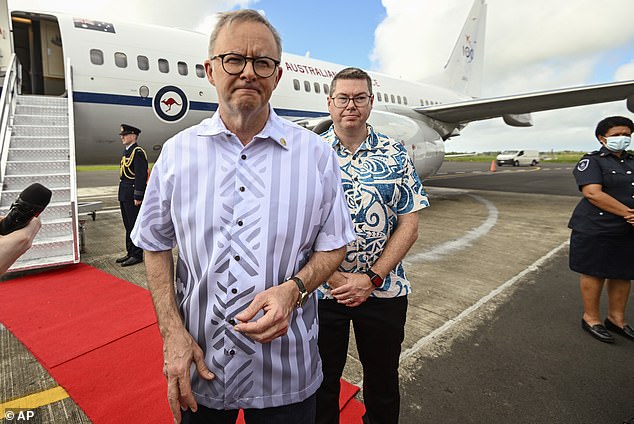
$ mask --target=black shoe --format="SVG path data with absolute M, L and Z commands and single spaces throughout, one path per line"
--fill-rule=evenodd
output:
M 611 322 L 607 317 L 604 322 L 607 329 L 616 333 L 624 337 L 634 341 L 634 329 L 627 324 L 625 324 L 622 328 Z
M 121 266 L 124 267 L 131 266 L 143 262 L 143 258 L 131 257 L 128 258 L 128 259 L 121 263 Z
M 130 256 L 126 255 L 125 256 L 118 258 L 114 261 L 117 263 L 121 263 L 124 262 L 130 258 Z
M 591 326 L 582 318 L 581 324 L 582 328 L 586 331 L 590 333 L 593 337 L 600 341 L 607 343 L 614 343 L 615 339 L 614 338 L 603 325 L 599 324 Z

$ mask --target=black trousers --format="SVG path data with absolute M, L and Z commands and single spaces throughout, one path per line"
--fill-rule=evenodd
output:
M 407 296 L 394 298 L 370 298 L 358 307 L 348 307 L 329 299 L 319 300 L 319 336 L 318 341 L 324 377 L 323 383 L 317 393 L 317 424 L 339 424 L 339 409 L 340 379 L 346 362 L 351 320 L 353 325 L 358 354 L 363 368 L 363 395 L 366 412 L 363 418 L 365 424 L 398 424 L 400 401 L 398 368 L 407 310 Z
M 314 424 L 315 414 L 315 395 L 313 395 L 303 401 L 293 404 L 283 406 L 260 409 L 244 409 L 244 420 L 246 424 Z M 240 410 L 217 410 L 211 409 L 199 404 L 197 413 L 192 413 L 189 409 L 186 411 L 182 411 L 182 424 L 235 424 Z
M 125 240 L 127 253 L 129 257 L 143 258 L 143 250 L 140 248 L 134 245 L 130 237 L 131 232 L 135 224 L 141 206 L 135 206 L 133 201 L 120 201 L 120 207 L 122 218 L 126 232 Z

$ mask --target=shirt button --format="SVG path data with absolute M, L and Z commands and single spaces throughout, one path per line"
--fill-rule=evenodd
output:
M 242 220 L 238 220 L 237 224 L 239 225 L 237 226 L 242 226 L 243 225 L 243 221 Z
M 612 174 L 616 174 L 616 171 L 614 170 L 613 169 Z
M 237 255 L 233 258 L 237 261 L 240 261 L 240 257 L 241 256 Z
M 235 294 L 239 291 L 235 288 L 234 288 L 231 290 L 232 294 Z
M 229 350 L 229 355 L 233 355 L 232 356 L 236 354 L 234 353 L 236 353 L 234 349 L 230 349 L 232 350 Z
M 246 160 L 247 158 L 247 156 L 243 154 L 242 153 L 241 158 L 242 160 Z
M 236 321 L 232 318 L 229 318 L 227 321 L 228 323 L 232 325 L 236 325 Z
M 605 214 L 603 212 L 599 212 L 599 216 L 600 214 L 601 216 Z
M 358 205 L 361 203 L 361 199 L 357 199 L 356 202 Z
M 628 174 L 632 174 L 632 171 L 627 170 L 629 171 L 625 172 Z
M 242 185 L 239 189 L 240 192 L 244 192 L 245 191 L 245 187 L 243 186 Z

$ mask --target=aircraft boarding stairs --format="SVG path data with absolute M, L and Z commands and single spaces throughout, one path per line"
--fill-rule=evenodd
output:
M 40 216 L 42 226 L 31 247 L 9 270 L 14 271 L 39 268 L 79 262 L 80 243 L 76 187 L 73 119 L 71 106 L 69 114 L 69 101 L 68 97 L 25 95 L 17 94 L 16 84 L 13 88 L 7 86 L 8 73 L 2 93 L 3 102 L 0 106 L 8 108 L 2 115 L 2 159 L 0 173 L 2 177 L 0 192 L 0 214 L 4 216 L 8 213 L 11 205 L 25 188 L 37 181 L 52 191 L 52 195 L 50 203 Z

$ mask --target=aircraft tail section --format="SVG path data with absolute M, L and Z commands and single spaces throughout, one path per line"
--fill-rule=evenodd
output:
M 484 0 L 475 0 L 447 63 L 441 75 L 435 81 L 455 91 L 473 97 L 480 97 L 484 54 L 487 5 Z

